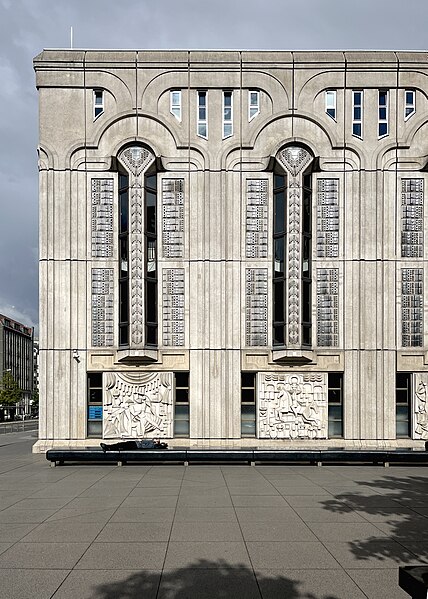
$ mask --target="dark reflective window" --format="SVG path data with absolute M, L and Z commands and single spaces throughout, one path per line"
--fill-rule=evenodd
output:
M 286 231 L 286 176 L 279 170 L 274 172 L 273 181 L 274 181 L 273 198 L 273 227 L 274 231 L 273 248 L 273 339 L 274 345 L 284 345 L 285 335 L 285 291 L 286 269 L 285 265 Z

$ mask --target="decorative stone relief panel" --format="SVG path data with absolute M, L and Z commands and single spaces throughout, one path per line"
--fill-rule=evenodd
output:
M 130 320 L 131 340 L 134 347 L 142 346 L 144 341 L 144 316 L 143 293 L 144 282 L 143 247 L 143 236 L 144 172 L 154 160 L 154 155 L 147 149 L 139 146 L 127 147 L 117 157 L 129 172 L 130 214 L 129 253 L 130 257 Z
M 107 268 L 97 268 L 92 270 L 91 281 L 91 311 L 92 321 L 91 325 L 92 341 L 92 346 L 97 347 L 97 346 L 104 347 L 113 346 L 114 342 L 114 273 L 113 269 Z
M 402 337 L 402 347 L 419 347 L 423 346 L 423 269 L 402 269 L 402 273 L 401 292 L 402 290 L 401 305 Z
M 92 258 L 111 258 L 113 255 L 113 178 L 102 179 L 98 178 L 92 178 L 91 183 L 91 222 Z
M 163 346 L 184 346 L 185 338 L 185 275 L 183 267 L 174 269 L 163 269 L 162 278 L 163 308 L 162 306 Z
M 182 258 L 184 245 L 184 179 L 162 179 L 162 233 L 163 255 L 166 258 Z
M 136 438 L 140 439 L 148 436 L 155 437 L 173 437 L 173 372 L 158 373 L 148 372 L 141 373 L 135 372 L 106 372 L 104 376 L 104 409 L 103 434 L 104 438 Z
M 268 282 L 268 269 L 246 268 L 246 294 L 245 298 L 246 316 L 246 346 L 267 346 L 268 319 L 268 308 L 267 304 L 268 300 L 267 288 Z
M 305 149 L 298 147 L 289 147 L 280 151 L 277 155 L 278 159 L 290 174 L 288 189 L 287 211 L 288 233 L 287 237 L 288 275 L 287 285 L 288 289 L 288 346 L 300 346 L 300 318 L 301 310 L 300 291 L 301 269 L 301 220 L 302 188 L 301 175 L 306 167 L 310 164 L 312 157 Z
M 402 179 L 401 200 L 401 221 L 402 225 L 401 240 L 401 257 L 423 257 L 423 238 L 424 234 L 423 229 L 424 195 L 424 183 L 423 179 Z
M 328 386 L 326 373 L 312 373 L 289 372 L 285 373 L 258 373 L 258 382 L 257 387 L 258 403 L 257 407 L 258 417 L 258 438 L 285 439 L 316 439 L 327 438 L 328 424 Z
M 318 179 L 317 184 L 317 257 L 338 258 L 339 242 L 339 214 L 338 195 L 339 179 Z
M 339 278 L 339 270 L 335 268 L 333 269 L 317 269 L 317 345 L 320 347 L 338 347 L 338 326 Z
M 266 258 L 268 245 L 267 241 L 268 229 L 268 179 L 247 179 L 246 212 L 246 258 Z
M 413 400 L 413 422 L 414 438 L 428 440 L 428 373 L 414 373 L 413 378 L 414 395 Z

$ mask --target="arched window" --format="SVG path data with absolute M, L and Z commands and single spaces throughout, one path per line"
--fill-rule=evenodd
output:
M 142 146 L 130 146 L 121 151 L 117 157 L 120 165 L 119 180 L 119 345 L 135 348 L 157 345 L 158 310 L 157 291 L 158 279 L 157 256 L 157 178 L 154 153 Z
M 278 153 L 273 178 L 273 245 L 274 249 L 273 278 L 273 346 L 295 348 L 312 345 L 311 316 L 312 312 L 311 301 L 312 267 L 311 263 L 312 247 L 312 183 L 311 166 L 314 157 L 307 149 L 297 146 L 288 146 Z

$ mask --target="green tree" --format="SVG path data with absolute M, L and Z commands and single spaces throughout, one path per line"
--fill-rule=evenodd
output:
M 22 392 L 10 371 L 5 371 L 1 382 L 0 397 L 0 405 L 7 406 L 12 406 L 16 404 L 21 401 L 22 397 Z
M 39 404 L 39 391 L 37 387 L 35 387 L 32 394 L 31 401 L 31 411 L 33 414 L 37 412 L 38 412 Z

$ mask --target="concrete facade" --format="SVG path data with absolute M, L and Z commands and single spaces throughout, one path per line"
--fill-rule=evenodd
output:
M 34 61 L 40 102 L 40 437 L 35 452 L 57 445 L 86 445 L 104 438 L 152 436 L 174 438 L 174 443 L 229 444 L 421 444 L 428 436 L 428 369 L 426 205 L 428 140 L 428 54 L 395 52 L 108 51 L 44 50 Z

